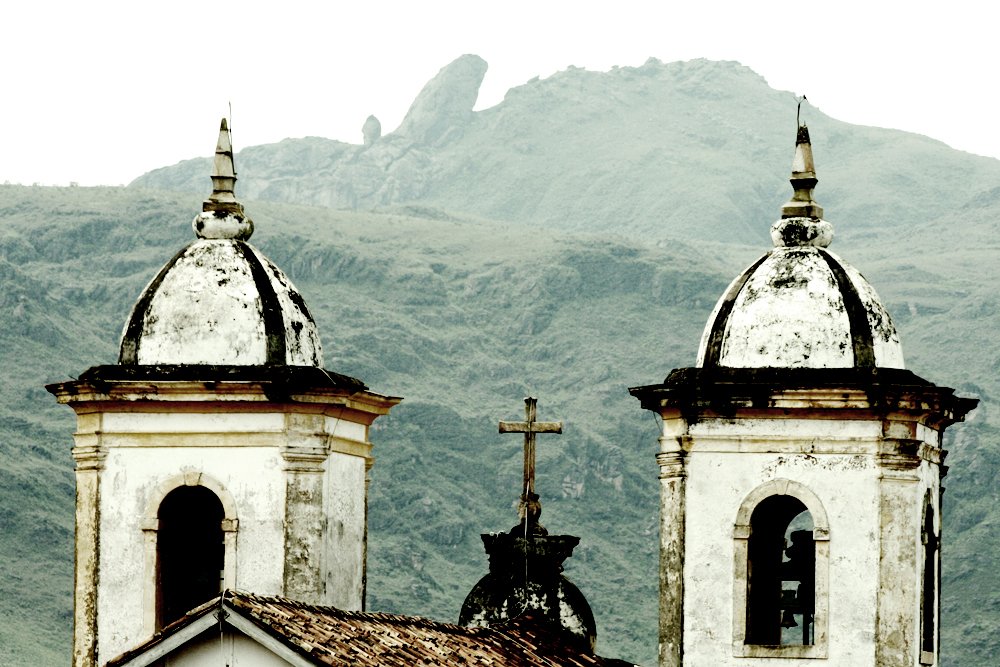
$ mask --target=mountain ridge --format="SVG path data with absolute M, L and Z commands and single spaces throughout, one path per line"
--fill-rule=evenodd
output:
M 451 124 L 452 134 L 438 129 L 433 143 L 412 138 L 404 130 L 410 121 L 366 147 L 314 137 L 246 148 L 236 155 L 245 198 L 362 210 L 417 203 L 491 219 L 519 220 L 571 231 L 609 230 L 658 240 L 673 235 L 752 242 L 767 238 L 758 221 L 774 218 L 788 191 L 795 97 L 769 88 L 761 75 L 738 63 L 701 60 L 664 64 L 652 58 L 643 65 L 596 72 L 573 68 L 512 88 L 498 105 L 472 112 L 469 91 L 482 77 L 457 75 L 476 56 L 464 56 L 443 69 L 419 94 L 409 115 L 425 118 L 434 112 L 416 101 L 452 84 L 460 90 L 466 115 L 450 109 L 438 121 L 462 117 Z M 820 181 L 817 196 L 834 222 L 844 221 L 863 229 L 929 221 L 944 213 L 940 203 L 957 195 L 971 198 L 1000 182 L 1000 161 L 957 151 L 936 140 L 895 130 L 854 126 L 833 119 L 805 103 L 802 114 L 812 131 Z M 196 159 L 142 175 L 130 185 L 201 192 L 208 162 Z

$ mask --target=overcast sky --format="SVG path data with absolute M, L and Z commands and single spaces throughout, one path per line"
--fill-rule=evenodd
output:
M 232 105 L 235 148 L 311 134 L 360 144 L 364 118 L 375 113 L 387 134 L 397 126 L 420 88 L 442 67 L 463 53 L 477 53 L 489 63 L 477 109 L 497 104 L 509 88 L 572 66 L 595 70 L 641 65 L 650 55 L 666 62 L 701 58 L 737 60 L 763 75 L 774 88 L 807 94 L 811 103 L 835 118 L 854 123 L 896 128 L 932 136 L 962 150 L 1000 157 L 996 29 L 1000 4 L 961 0 L 933 3 L 869 0 L 786 2 L 716 0 L 712 2 L 567 1 L 373 0 L 310 2 L 290 0 L 216 2 L 171 0 L 161 2 L 24 0 L 4 6 L 0 42 L 3 69 L 0 99 L 0 182 L 56 184 L 123 184 L 150 169 L 213 152 L 218 121 Z

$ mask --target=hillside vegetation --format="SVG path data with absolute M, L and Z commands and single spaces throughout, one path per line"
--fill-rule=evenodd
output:
M 406 397 L 390 416 L 376 422 L 370 517 L 369 608 L 455 620 L 465 594 L 488 569 L 479 534 L 513 526 L 521 465 L 520 440 L 497 435 L 496 420 L 520 418 L 524 395 L 538 395 L 540 418 L 564 420 L 564 435 L 539 439 L 538 485 L 547 529 L 583 538 L 565 570 L 595 608 L 601 654 L 655 662 L 657 539 L 656 421 L 627 394 L 627 387 L 661 381 L 671 368 L 693 365 L 702 326 L 731 277 L 768 248 L 767 229 L 787 196 L 795 104 L 750 71 L 730 63 L 648 64 L 601 74 L 575 69 L 517 88 L 496 108 L 473 113 L 467 89 L 484 68 L 467 55 L 422 99 L 451 100 L 447 115 L 415 105 L 412 120 L 368 148 L 309 138 L 247 149 L 238 154 L 241 196 L 258 227 L 252 242 L 287 272 L 305 296 L 323 335 L 327 368 L 362 378 L 373 390 Z M 57 405 L 42 387 L 116 358 L 120 329 L 143 286 L 178 248 L 193 238 L 189 224 L 209 188 L 207 161 L 196 160 L 147 175 L 139 183 L 193 192 L 124 188 L 0 187 L 1 358 L 6 380 L 0 395 L 0 665 L 64 664 L 71 626 L 73 488 L 70 411 Z M 832 249 L 861 269 L 878 290 L 900 329 L 908 366 L 921 376 L 983 399 L 969 423 L 953 427 L 945 501 L 944 665 L 974 667 L 993 662 L 1000 611 L 992 584 L 1000 556 L 991 548 L 1000 461 L 996 450 L 1000 352 L 992 340 L 1000 325 L 996 292 L 1000 169 L 995 161 L 963 154 L 920 136 L 841 124 L 809 110 L 821 181 L 816 195 L 839 233 Z M 361 169 L 383 143 L 398 152 L 382 171 Z

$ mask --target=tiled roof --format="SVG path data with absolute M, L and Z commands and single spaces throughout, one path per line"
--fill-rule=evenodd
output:
M 108 667 L 121 665 L 202 616 L 222 607 L 226 612 L 238 614 L 316 665 L 332 665 L 410 667 L 418 665 L 513 667 L 610 667 L 629 663 L 605 659 L 527 619 L 513 622 L 502 628 L 471 628 L 414 617 L 377 613 L 343 611 L 333 607 L 311 605 L 285 598 L 228 591 L 212 604 L 203 605 L 143 645 L 109 663 Z

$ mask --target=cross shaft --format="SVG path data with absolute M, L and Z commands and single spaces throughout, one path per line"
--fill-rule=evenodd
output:
M 562 422 L 540 422 L 536 420 L 537 412 L 537 399 L 533 397 L 524 398 L 525 406 L 525 422 L 499 421 L 499 433 L 524 433 L 524 463 L 522 493 L 522 500 L 526 501 L 535 491 L 535 434 L 540 433 L 562 433 Z

